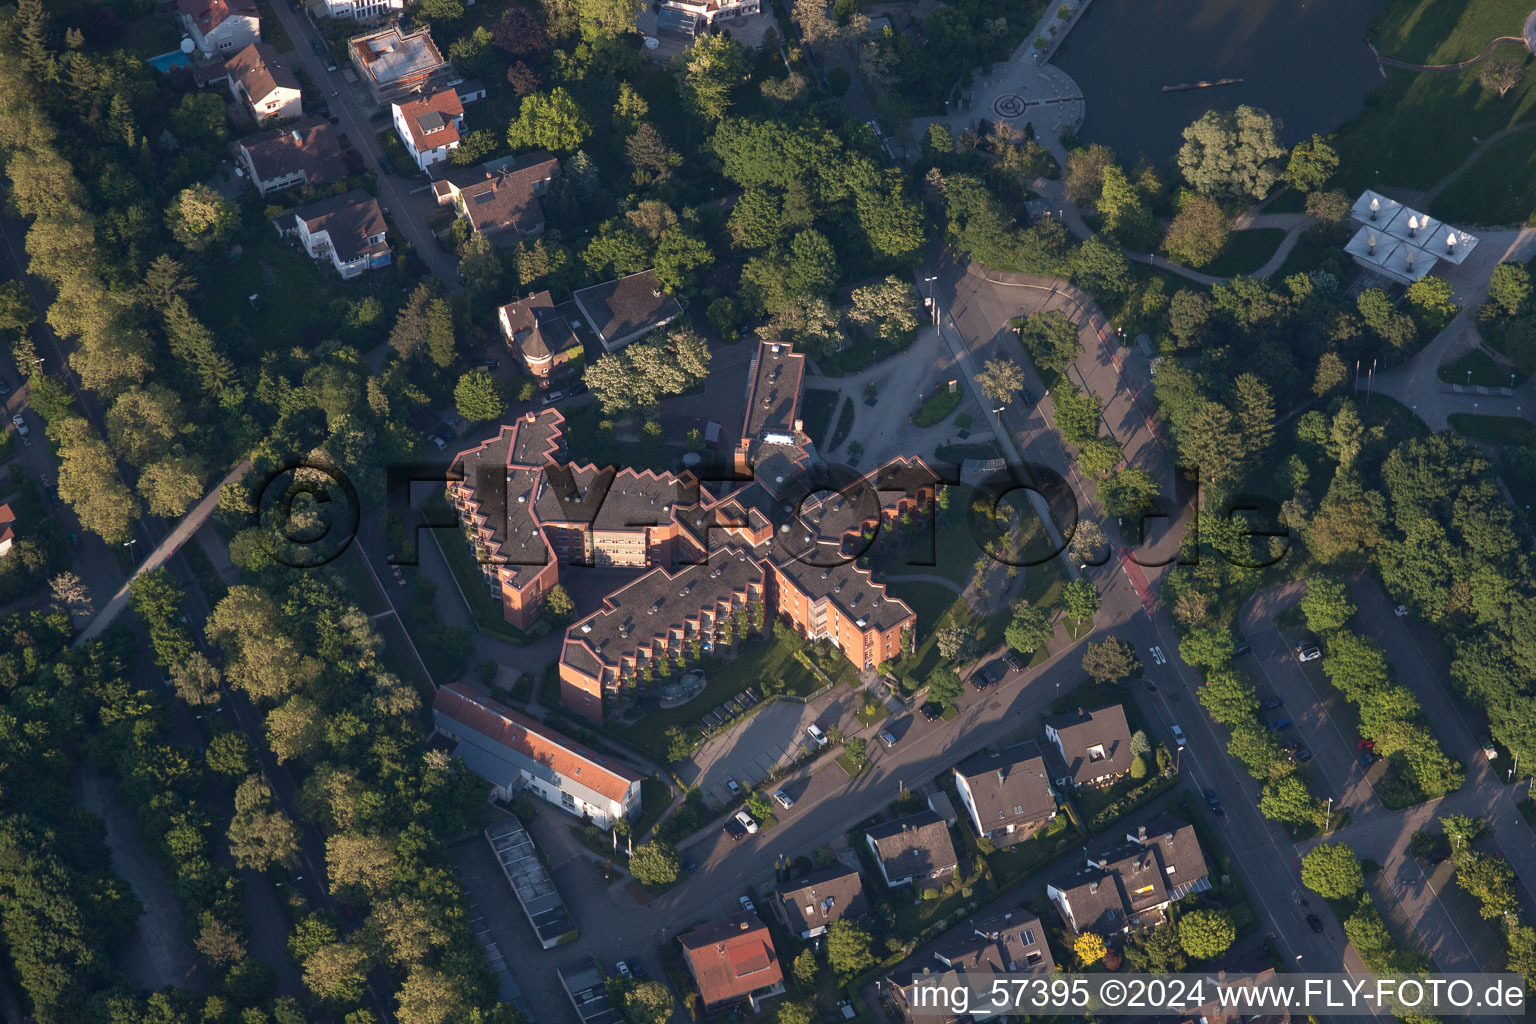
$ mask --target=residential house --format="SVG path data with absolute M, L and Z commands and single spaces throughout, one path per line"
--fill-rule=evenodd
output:
M 1131 735 L 1123 706 L 1117 704 L 1090 710 L 1078 709 L 1074 712 L 1052 717 L 1045 722 L 1046 737 L 1055 746 L 1064 764 L 1064 775 L 1055 780 L 1059 786 L 1081 788 L 1109 785 L 1129 773 L 1132 761 L 1130 746 Z
M 0 557 L 8 554 L 13 548 L 15 541 L 15 527 L 16 517 L 9 504 L 0 504 Z
M 279 58 L 275 49 L 266 43 L 256 42 L 245 47 L 226 62 L 225 66 L 231 93 L 252 115 L 259 126 L 272 121 L 288 121 L 303 115 L 300 85 L 296 76 Z
M 502 335 L 509 349 L 518 356 L 529 374 L 543 381 L 564 372 L 574 364 L 579 365 L 583 349 L 570 324 L 556 309 L 549 291 L 545 290 L 498 308 L 498 320 Z
M 1232 1012 L 1232 1007 L 1224 1005 L 1218 997 L 1185 1012 L 1190 1014 L 1179 1019 L 1179 1024 L 1288 1024 L 1294 1018 L 1283 1006 L 1261 1014 L 1240 1014 Z M 1224 969 L 1216 974 L 1228 989 L 1238 986 L 1255 989 L 1267 989 L 1284 982 L 1272 966 L 1256 961 L 1250 961 Z M 1255 998 L 1253 1006 L 1266 1005 Z M 1267 1006 L 1276 1007 L 1278 1003 L 1270 1001 Z
M 1055 971 L 1055 962 L 1049 947 L 1045 930 L 1038 916 L 1022 908 L 973 922 L 971 933 L 946 942 L 935 953 L 935 958 L 946 966 L 969 975 L 1048 974 Z
M 217 53 L 233 54 L 260 40 L 260 16 L 256 0 L 178 0 L 177 5 L 183 27 L 205 57 L 210 57 Z
M 404 9 L 405 0 L 310 0 L 309 8 L 331 18 L 352 20 L 362 23 L 377 22 L 398 14 Z
M 391 251 L 386 239 L 386 226 L 382 209 L 375 199 L 358 188 L 296 209 L 292 215 L 293 227 L 308 254 L 314 259 L 328 259 L 343 279 L 352 279 L 366 271 L 388 265 L 391 260 Z
M 1030 838 L 1057 815 L 1057 805 L 1044 760 L 1036 743 L 1029 742 L 1000 752 L 974 757 L 952 769 L 958 796 L 977 835 L 988 839 L 998 846 L 1006 846 Z
M 658 15 L 658 30 L 692 37 L 713 29 L 730 27 L 737 20 L 761 13 L 761 0 L 664 0 Z
M 1092 931 L 1104 935 L 1127 931 L 1131 926 L 1146 927 L 1161 923 L 1167 906 L 1192 893 L 1207 891 L 1211 886 L 1202 850 L 1192 825 L 1165 816 L 1127 833 L 1122 843 L 1087 855 L 1085 865 L 1072 874 L 1048 883 L 1046 891 L 1065 923 L 1076 932 Z
M 958 859 L 947 827 L 939 816 L 929 809 L 909 816 L 890 821 L 866 830 L 866 841 L 888 886 L 893 887 L 910 884 L 919 889 L 952 876 L 958 868 Z
M 456 91 L 449 87 L 428 95 L 391 105 L 392 119 L 397 133 L 418 168 L 425 173 L 431 165 L 447 161 L 450 153 L 460 145 L 464 110 Z
M 745 1003 L 756 1013 L 762 999 L 784 993 L 783 971 L 768 928 L 753 914 L 741 912 L 716 921 L 708 922 L 679 937 L 685 961 L 699 991 L 703 1012 L 714 1013 L 734 1005 Z
M 407 32 L 394 23 L 377 31 L 354 37 L 348 41 L 348 57 L 376 101 L 381 104 L 401 102 L 413 96 L 430 94 L 458 83 L 462 78 L 443 57 L 433 41 L 428 26 Z
M 613 757 L 595 753 L 550 728 L 495 701 L 465 685 L 456 683 L 439 688 L 432 705 L 436 732 L 458 742 L 453 754 L 492 785 L 493 798 L 509 802 L 517 791 L 528 792 L 576 816 L 587 818 L 603 830 L 620 820 L 633 820 L 640 812 L 643 775 Z
M 317 187 L 344 179 L 348 173 L 348 168 L 335 134 L 327 120 L 317 116 L 304 116 L 286 125 L 244 137 L 237 142 L 238 155 L 252 182 L 263 196 L 292 187 Z
M 951 968 L 937 971 L 926 964 L 916 969 L 902 969 L 885 978 L 881 990 L 892 1017 L 910 1024 L 961 1024 L 966 1021 L 985 1020 L 994 1015 L 987 1010 L 991 999 L 990 978 L 985 974 L 967 975 Z
M 486 98 L 488 91 L 484 83 L 478 79 L 469 79 L 457 84 L 455 88 L 461 104 L 466 106 L 479 100 Z
M 611 352 L 617 351 L 646 334 L 669 324 L 681 314 L 681 308 L 675 299 L 664 293 L 653 270 L 647 270 L 575 291 L 574 298 L 605 350 Z
M 486 235 L 497 247 L 510 247 L 525 238 L 541 234 L 545 228 L 545 216 L 540 200 L 547 190 L 549 182 L 560 172 L 559 160 L 541 151 L 516 158 L 508 157 L 475 167 L 450 172 L 432 183 L 437 205 L 453 204 L 458 215 L 466 219 L 473 233 Z
M 839 865 L 816 871 L 779 889 L 772 899 L 773 908 L 788 930 L 803 939 L 811 939 L 824 933 L 837 920 L 862 916 L 868 909 L 862 890 L 862 881 L 857 869 Z

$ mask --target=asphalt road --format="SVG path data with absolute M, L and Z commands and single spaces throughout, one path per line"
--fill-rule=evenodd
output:
M 370 123 L 371 104 L 359 100 L 363 86 L 349 86 L 339 72 L 327 72 L 329 58 L 316 56 L 308 42 L 321 36 L 305 17 L 295 12 L 282 0 L 278 0 L 269 6 L 294 44 L 294 50 L 287 56 L 305 68 L 355 149 L 363 155 L 366 165 L 375 173 L 379 197 L 391 222 L 414 246 L 416 252 L 449 294 L 460 289 L 456 260 L 442 248 L 417 209 L 408 191 L 426 182 L 425 176 L 408 186 L 398 178 L 381 170 L 378 162 L 382 151 L 376 135 L 379 128 Z

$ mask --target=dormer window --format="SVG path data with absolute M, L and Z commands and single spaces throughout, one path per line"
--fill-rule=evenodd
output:
M 1088 748 L 1087 752 L 1090 762 L 1096 762 L 1104 760 L 1106 756 L 1104 748 L 1102 744 L 1098 744 Z

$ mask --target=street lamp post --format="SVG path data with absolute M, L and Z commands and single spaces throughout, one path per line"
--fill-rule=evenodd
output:
M 938 326 L 938 306 L 934 284 L 937 279 L 937 275 L 925 277 L 923 282 L 929 286 L 929 303 L 932 310 L 933 324 Z
M 1333 801 L 1333 797 L 1329 797 L 1327 801 L 1327 808 L 1325 812 L 1325 824 L 1324 833 L 1326 834 L 1329 830 L 1329 825 L 1331 822 L 1331 805 Z

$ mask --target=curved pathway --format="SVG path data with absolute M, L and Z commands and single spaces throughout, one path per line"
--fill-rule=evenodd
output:
M 1427 72 L 1445 72 L 1461 70 L 1472 66 L 1487 58 L 1502 43 L 1511 42 L 1530 46 L 1526 36 L 1501 36 L 1492 41 L 1481 53 L 1470 59 L 1457 63 L 1442 65 L 1422 65 L 1405 62 L 1377 55 L 1378 64 L 1405 70 Z M 1528 28 L 1536 19 L 1536 12 L 1532 13 L 1531 19 L 1527 21 Z
M 1509 125 L 1479 142 L 1460 165 L 1444 177 L 1426 193 L 1424 205 L 1427 207 L 1444 189 L 1472 167 L 1486 152 L 1493 145 L 1511 135 L 1536 126 L 1536 120 L 1525 120 Z

